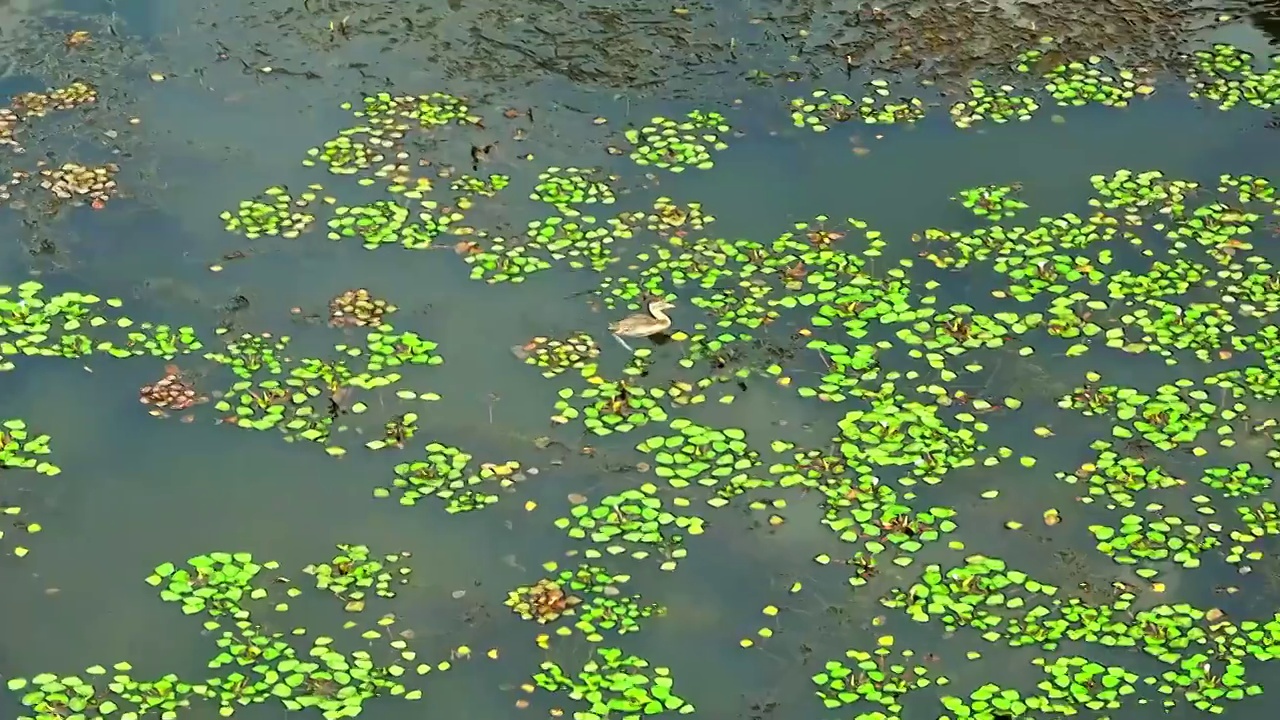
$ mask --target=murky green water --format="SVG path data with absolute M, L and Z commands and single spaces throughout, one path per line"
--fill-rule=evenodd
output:
M 1153 68 L 1173 51 L 1146 52 L 1129 107 L 1057 107 L 1034 76 L 1019 76 L 1041 105 L 1029 120 L 956 127 L 951 110 L 969 76 L 952 73 L 923 89 L 905 80 L 888 94 L 920 99 L 920 120 L 873 126 L 829 112 L 827 133 L 793 125 L 791 101 L 824 89 L 860 100 L 897 60 L 866 59 L 846 78 L 842 51 L 898 38 L 910 13 L 831 5 L 541 6 L 515 11 L 471 1 L 389 6 L 315 1 L 299 6 L 226 0 L 195 11 L 176 4 L 15 9 L 0 96 L 91 82 L 97 102 L 21 120 L 22 154 L 1 157 L 0 169 L 35 173 L 0 204 L 1 331 L 0 418 L 20 419 L 0 439 L 3 545 L 2 717 L 118 717 L 153 701 L 148 717 L 324 715 L 312 702 L 363 710 L 362 717 L 643 717 L 689 712 L 701 717 L 1010 718 L 1259 712 L 1276 650 L 1275 347 L 1274 199 L 1219 180 L 1280 172 L 1268 110 L 1189 99 L 1187 81 Z M 645 144 L 626 132 L 692 112 L 721 113 L 695 134 L 713 167 L 676 172 L 631 158 Z M 315 216 L 297 237 L 248 237 L 219 216 L 269 189 L 315 200 L 286 210 Z M 650 666 L 614 668 L 613 684 L 648 677 L 646 700 L 619 700 L 610 714 L 549 685 L 548 662 L 593 687 L 613 648 Z M 68 162 L 119 167 L 99 209 L 51 201 L 38 172 Z M 362 122 L 392 147 L 350 175 L 327 171 L 323 144 Z M 363 589 L 314 587 L 340 544 L 364 546 L 389 574 Z M 644 292 L 674 299 L 670 339 L 613 341 L 607 326 L 638 309 Z M 331 326 L 331 300 L 357 288 L 394 306 L 388 330 Z M 372 250 L 329 222 L 391 200 L 410 211 Z M 585 562 L 605 579 L 524 598 L 547 623 L 522 619 L 504 601 Z M 610 202 L 555 204 L 548 168 L 587 168 L 585 187 Z M 390 109 L 438 114 L 438 125 L 392 113 L 358 119 L 341 106 L 379 92 L 410 96 Z M 154 415 L 138 391 L 167 378 L 205 401 Z M 39 326 L 51 296 L 92 292 L 79 327 Z M 1199 38 L 1268 55 L 1265 35 L 1226 21 Z M 279 374 L 226 344 L 246 333 L 281 343 Z M 605 228 L 601 235 L 527 239 L 528 222 L 553 218 Z M 1026 207 L 994 223 L 964 207 L 964 190 L 989 207 L 1007 186 Z M 70 675 L 99 683 L 87 708 L 55 698 Z M 491 197 L 450 184 L 496 175 L 510 183 Z M 462 216 L 417 250 L 400 247 L 428 230 L 428 219 Z M 164 324 L 194 333 L 167 349 L 156 341 Z M 412 99 L 433 92 L 466 99 L 460 116 L 444 116 L 449 98 Z M 251 652 L 218 642 L 282 634 Z M 151 682 L 171 672 L 186 684 L 172 696 Z M 183 580 L 189 557 L 222 568 Z M 542 352 L 576 335 L 582 356 Z M 56 475 L 15 467 L 24 458 L 56 464 Z M 359 563 L 332 560 L 338 577 L 360 577 Z M 1140 184 L 1118 182 L 1125 171 L 1163 173 Z M 918 47 L 945 45 L 948 24 Z M 49 454 L 23 444 L 47 433 Z

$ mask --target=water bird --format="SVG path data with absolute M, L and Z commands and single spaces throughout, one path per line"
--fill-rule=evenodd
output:
M 646 312 L 633 314 L 609 325 L 609 329 L 617 341 L 629 351 L 634 352 L 633 348 L 627 344 L 623 337 L 648 337 L 662 333 L 671 328 L 672 320 L 664 311 L 675 307 L 674 303 L 661 299 L 656 299 L 647 303 Z

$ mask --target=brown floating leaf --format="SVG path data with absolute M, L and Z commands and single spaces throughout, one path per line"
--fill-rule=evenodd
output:
M 577 493 L 569 493 L 568 498 L 569 502 L 575 505 L 585 504 L 589 499 L 585 496 Z
M 89 42 L 92 38 L 91 34 L 87 31 L 81 30 L 76 30 L 67 34 L 64 41 L 64 45 L 69 49 L 81 46 Z
M 480 253 L 482 250 L 476 242 L 463 240 L 456 243 L 453 247 L 456 254 L 461 255 L 468 255 Z

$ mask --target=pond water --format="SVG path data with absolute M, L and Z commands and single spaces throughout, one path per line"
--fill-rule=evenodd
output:
M 0 230 L 0 438 L 2 718 L 425 717 L 984 718 L 1249 716 L 1279 677 L 1276 467 L 1280 468 L 1277 233 L 1279 156 L 1271 107 L 1280 97 L 1267 9 L 1114 0 L 1098 5 L 991 3 L 542 3 L 219 0 L 208 3 L 22 3 L 0 6 L 0 95 L 14 98 L 0 120 Z M 650 337 L 611 338 L 610 324 L 669 299 L 671 326 Z

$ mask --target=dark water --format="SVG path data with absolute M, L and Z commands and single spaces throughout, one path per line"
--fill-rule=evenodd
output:
M 368 250 L 322 237 L 246 239 L 224 231 L 218 213 L 268 186 L 322 182 L 345 203 L 371 196 L 355 184 L 299 165 L 306 152 L 353 122 L 338 105 L 367 91 L 448 92 L 473 97 L 490 124 L 432 148 L 438 163 L 468 164 L 468 146 L 498 141 L 486 172 L 510 173 L 513 186 L 475 222 L 517 231 L 541 209 L 523 198 L 546 166 L 603 167 L 622 176 L 618 203 L 596 214 L 650 207 L 658 195 L 703 203 L 718 237 L 769 240 L 818 214 L 862 219 L 888 239 L 887 260 L 915 255 L 909 237 L 927 227 L 968 228 L 974 220 L 948 197 L 969 186 L 1020 182 L 1032 217 L 1086 210 L 1090 175 L 1128 168 L 1210 182 L 1222 173 L 1278 174 L 1280 157 L 1264 110 L 1221 112 L 1186 99 L 1176 83 L 1128 109 L 1044 107 L 1033 120 L 962 131 L 952 126 L 935 88 L 919 93 L 940 106 L 914 128 L 839 125 L 825 135 L 791 127 L 785 102 L 820 87 L 856 88 L 838 68 L 817 79 L 755 87 L 723 67 L 786 67 L 797 37 L 750 21 L 775 10 L 723 5 L 694 8 L 715 18 L 630 49 L 635 34 L 612 36 L 610 53 L 632 52 L 636 88 L 624 88 L 592 63 L 589 23 L 559 12 L 537 31 L 542 4 L 485 28 L 486 4 L 472 0 L 373 11 L 359 3 L 271 3 L 225 0 L 197 9 L 176 3 L 94 4 L 81 20 L 48 6 L 0 8 L 21 17 L 31 47 L 54 47 L 61 33 L 83 24 L 122 58 L 96 127 L 52 119 L 33 155 L 121 162 L 122 195 L 97 214 L 84 208 L 29 226 L 20 212 L 0 209 L 4 284 L 37 276 L 50 287 L 124 298 L 131 318 L 193 325 L 213 347 L 215 325 L 295 336 L 299 348 L 320 349 L 358 336 L 299 321 L 347 288 L 364 287 L 400 306 L 393 324 L 438 342 L 444 365 L 407 371 L 410 387 L 443 396 L 423 409 L 419 433 L 404 450 L 329 458 L 315 446 L 217 425 L 209 405 L 189 424 L 148 417 L 134 389 L 164 375 L 164 359 L 34 360 L 0 376 L 2 412 L 52 435 L 59 477 L 0 476 L 0 486 L 46 527 L 28 540 L 29 557 L 0 559 L 0 606 L 5 607 L 0 672 L 4 679 L 129 660 L 139 676 L 203 674 L 212 639 L 141 581 L 155 565 L 217 550 L 246 551 L 293 569 L 329 558 L 335 543 L 365 543 L 379 553 L 410 553 L 414 573 L 393 604 L 421 656 L 437 663 L 465 644 L 476 656 L 419 682 L 427 698 L 413 705 L 382 698 L 366 705 L 364 717 L 518 717 L 519 687 L 547 656 L 584 659 L 588 643 L 572 639 L 549 655 L 531 642 L 536 632 L 501 605 L 511 588 L 536 581 L 545 562 L 575 563 L 576 544 L 551 524 L 569 509 L 568 494 L 603 495 L 653 479 L 612 467 L 643 459 L 631 448 L 649 432 L 586 440 L 550 427 L 557 392 L 573 375 L 546 381 L 508 351 L 533 337 L 587 330 L 600 342 L 602 373 L 615 375 L 628 359 L 604 327 L 622 313 L 578 294 L 599 284 L 596 274 L 555 267 L 515 286 L 475 283 L 453 251 Z M 811 497 L 791 497 L 785 526 L 771 531 L 737 508 L 706 512 L 711 524 L 673 574 L 623 557 L 617 570 L 634 575 L 628 587 L 668 610 L 615 644 L 670 669 L 700 718 L 762 717 L 752 704 L 778 702 L 774 717 L 847 717 L 874 707 L 823 711 L 808 680 L 824 661 L 892 631 L 901 645 L 936 654 L 957 695 L 985 682 L 1033 689 L 1045 651 L 986 643 L 975 633 L 914 624 L 811 560 L 820 553 L 847 554 Z M 1142 581 L 1095 551 L 1085 527 L 1096 518 L 1052 472 L 1077 467 L 1100 426 L 1065 421 L 1049 400 L 1076 385 L 1084 366 L 1056 367 L 999 393 L 1032 397 L 1024 420 L 993 425 L 988 444 L 1025 447 L 1030 426 L 1052 422 L 1061 446 L 1040 453 L 1037 467 L 956 470 L 928 501 L 957 508 L 964 554 L 930 545 L 910 568 L 886 566 L 877 588 L 910 585 L 924 562 L 953 563 L 976 551 L 1071 582 L 1058 553 L 1077 551 L 1092 582 Z M 449 515 L 431 498 L 410 509 L 370 495 L 430 441 L 456 444 L 482 461 L 518 460 L 534 476 L 484 512 Z M 720 110 L 738 132 L 711 170 L 677 175 L 635 166 L 604 151 L 626 127 L 697 108 Z M 828 442 L 843 409 L 802 400 L 792 391 L 757 378 L 733 405 L 688 410 L 701 424 L 740 427 L 761 448 L 780 437 L 813 447 Z M 1162 601 L 1227 607 L 1211 587 L 1243 581 L 1221 562 L 1161 573 Z M 40 89 L 77 71 L 62 59 L 18 70 L 0 78 L 0 96 Z M 1105 353 L 1089 361 L 1111 381 L 1141 383 L 1165 369 Z M 563 39 L 563 48 L 522 61 L 575 71 L 535 72 L 515 66 L 529 31 Z M 1241 617 L 1269 617 L 1277 596 L 1259 579 L 1238 602 Z M 598 457 L 559 457 L 535 440 L 549 434 L 595 445 Z M 1217 29 L 1213 38 L 1265 52 L 1264 33 L 1242 23 Z M 663 54 L 690 53 L 670 93 L 652 80 Z M 761 608 L 784 606 L 776 638 L 749 651 L 738 643 L 772 621 Z M 341 614 L 319 604 L 296 611 L 313 629 L 340 625 Z M 500 118 L 505 107 L 537 108 L 520 141 Z M 929 689 L 912 698 L 903 717 L 936 717 Z M 684 351 L 678 342 L 654 349 L 660 373 L 674 367 Z M 1011 518 L 1034 526 L 1045 542 L 1030 542 L 1002 529 Z M 1241 446 L 1223 455 L 1269 468 L 1263 449 Z M 979 295 L 966 281 L 936 293 L 948 304 Z M 707 322 L 685 288 L 678 323 Z M 1069 520 L 1051 531 L 1038 521 L 1045 508 L 1060 507 Z M 284 708 L 270 702 L 237 715 L 277 718 Z M 33 258 L 30 243 L 53 236 L 59 251 Z M 1257 699 L 1230 705 L 1234 718 L 1264 709 Z M 525 715 L 570 703 L 539 695 Z M 707 100 L 692 102 L 685 92 L 702 76 Z M 21 715 L 12 695 L 0 702 L 0 718 Z M 1261 665 L 1249 679 L 1269 686 L 1275 670 Z M 670 7 L 620 7 L 666 18 Z M 327 28 L 351 15 L 352 37 Z M 216 717 L 216 708 L 201 706 L 182 717 Z M 1001 490 L 1001 505 L 979 499 L 989 488 Z M 178 363 L 213 373 L 197 355 Z M 1125 654 L 1109 650 L 1099 662 L 1128 662 Z M 1158 704 L 1118 712 L 1155 716 Z M 1151 673 L 1156 664 L 1142 657 L 1133 671 Z M 293 31 L 267 32 L 268 18 Z

